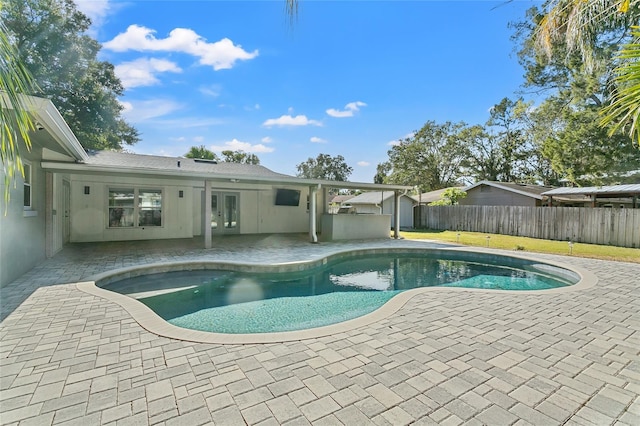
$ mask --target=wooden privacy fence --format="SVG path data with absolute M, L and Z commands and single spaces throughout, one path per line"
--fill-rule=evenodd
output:
M 546 239 L 640 248 L 640 209 L 585 208 L 581 207 L 531 207 L 509 206 L 457 206 L 417 206 L 414 213 L 414 227 L 444 230 L 453 230 L 490 233 Z

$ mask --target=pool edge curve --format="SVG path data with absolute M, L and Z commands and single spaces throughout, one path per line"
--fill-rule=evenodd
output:
M 268 264 L 205 260 L 147 264 L 116 269 L 96 275 L 90 280 L 76 283 L 76 288 L 81 291 L 110 301 L 119 305 L 144 329 L 156 335 L 173 339 L 200 343 L 223 344 L 252 344 L 288 342 L 323 337 L 348 331 L 371 324 L 389 317 L 399 310 L 416 295 L 428 292 L 470 292 L 514 294 L 554 294 L 579 291 L 594 287 L 599 280 L 590 270 L 556 261 L 536 258 L 528 255 L 506 253 L 499 250 L 452 246 L 448 248 L 363 248 L 338 251 L 315 259 L 269 265 Z M 336 257 L 369 253 L 389 253 L 403 251 L 460 251 L 509 257 L 538 262 L 569 270 L 579 276 L 579 281 L 573 285 L 551 289 L 539 290 L 513 290 L 475 289 L 451 287 L 426 287 L 416 288 L 399 293 L 374 311 L 359 317 L 334 324 L 302 330 L 281 332 L 242 334 L 217 333 L 186 329 L 170 324 L 141 302 L 128 296 L 101 288 L 97 283 L 104 281 L 108 283 L 115 280 L 148 273 L 165 272 L 171 270 L 204 269 L 205 266 L 232 268 L 241 268 L 245 270 L 303 270 L 324 264 Z

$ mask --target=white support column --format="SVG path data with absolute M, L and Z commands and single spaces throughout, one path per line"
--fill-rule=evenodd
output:
M 204 235 L 204 245 L 206 249 L 211 248 L 212 246 L 211 214 L 212 214 L 211 202 L 212 190 L 212 185 L 210 181 L 205 181 L 204 210 L 204 227 L 203 231 Z
M 400 238 L 399 234 L 400 220 L 400 193 L 398 190 L 394 191 L 394 239 L 398 239 Z
M 309 234 L 311 243 L 318 243 L 316 227 L 317 221 L 317 194 L 318 186 L 310 186 L 309 189 Z

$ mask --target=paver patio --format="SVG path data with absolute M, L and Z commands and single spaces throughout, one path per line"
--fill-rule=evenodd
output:
M 74 283 L 105 271 L 139 264 L 178 260 L 229 260 L 266 263 L 312 259 L 343 249 L 369 247 L 435 247 L 437 243 L 395 240 L 310 244 L 302 237 L 263 236 L 259 237 L 225 237 L 219 246 L 204 251 L 197 240 L 67 245 L 63 251 L 1 290 L 2 322 L 0 326 L 0 423 L 25 425 L 74 424 L 144 425 L 255 424 L 369 424 L 606 425 L 640 425 L 640 265 L 542 254 L 530 256 L 587 268 L 599 277 L 598 285 L 588 290 L 558 294 L 505 293 L 442 291 L 417 295 L 396 313 L 377 323 L 332 336 L 282 343 L 234 345 L 204 344 L 169 339 L 146 332 L 121 306 L 78 290 Z

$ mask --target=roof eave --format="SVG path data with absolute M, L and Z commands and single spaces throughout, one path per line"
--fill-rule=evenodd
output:
M 313 179 L 307 179 L 285 175 L 279 176 L 252 176 L 233 174 L 215 174 L 204 172 L 199 172 L 176 170 L 161 170 L 149 168 L 133 167 L 125 167 L 48 161 L 41 164 L 43 169 L 54 170 L 69 172 L 97 174 L 101 173 L 110 174 L 125 174 L 145 176 L 163 176 L 171 178 L 237 182 L 252 183 L 264 183 L 285 184 L 301 186 L 319 186 L 352 189 L 370 189 L 407 190 L 412 187 L 397 185 L 390 185 L 353 182 L 341 182 Z
M 82 161 L 88 159 L 86 152 L 60 113 L 49 99 L 25 95 L 20 95 L 23 105 L 33 117 L 33 119 L 43 127 L 66 153 L 78 161 Z M 3 98 L 2 106 L 12 107 L 6 99 L 6 94 L 0 93 Z
M 500 183 L 493 182 L 489 181 L 482 181 L 467 187 L 463 190 L 468 191 L 483 184 L 489 186 L 497 188 L 522 195 L 540 200 L 542 200 L 544 193 L 540 194 L 536 194 L 524 191 L 519 190 L 506 186 L 500 185 Z

